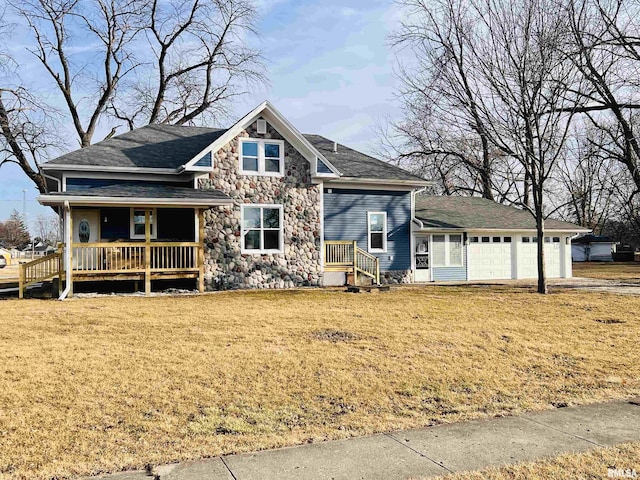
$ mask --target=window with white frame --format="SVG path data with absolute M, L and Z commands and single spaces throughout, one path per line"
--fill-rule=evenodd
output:
M 134 206 L 131 210 L 130 239 L 146 239 L 145 228 L 145 208 L 135 208 Z M 157 229 L 155 223 L 155 219 L 157 218 L 156 209 L 150 209 L 150 215 L 149 219 L 150 225 L 150 239 L 157 239 Z
M 368 212 L 368 252 L 387 252 L 387 216 L 386 212 Z
M 240 141 L 240 173 L 250 175 L 277 176 L 284 176 L 284 142 L 281 140 L 259 139 L 243 138 Z
M 460 234 L 441 234 L 432 236 L 433 250 L 433 266 L 440 267 L 459 266 L 463 266 L 463 236 Z
M 243 205 L 241 213 L 242 230 L 241 235 L 242 251 L 246 253 L 280 253 L 283 249 L 283 210 L 281 205 Z

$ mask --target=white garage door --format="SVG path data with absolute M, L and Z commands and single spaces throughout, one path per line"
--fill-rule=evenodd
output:
M 469 280 L 477 280 L 508 279 L 512 278 L 512 237 L 508 236 L 470 236 L 470 243 L 468 263 L 468 274 Z
M 547 278 L 559 278 L 561 275 L 561 248 L 560 237 L 545 237 L 545 271 Z
M 525 236 L 521 238 L 518 253 L 518 278 L 537 278 L 537 238 L 534 236 Z M 545 237 L 545 268 L 547 278 L 559 278 L 561 275 L 561 258 L 562 260 L 560 237 Z

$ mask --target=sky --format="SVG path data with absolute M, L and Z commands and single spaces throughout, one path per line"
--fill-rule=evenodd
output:
M 399 83 L 393 73 L 397 64 L 396 53 L 388 45 L 388 35 L 398 27 L 399 18 L 398 7 L 390 0 L 332 0 L 310 1 L 258 0 L 259 15 L 258 28 L 269 83 L 237 100 L 234 105 L 235 119 L 239 118 L 266 99 L 272 102 L 301 132 L 320 134 L 372 155 L 376 148 L 376 125 L 400 116 L 399 105 L 394 96 Z M 11 164 L 0 167 L 0 220 L 6 219 L 13 209 L 23 211 L 23 194 L 26 201 L 26 215 L 31 228 L 37 215 L 53 215 L 53 210 L 39 205 L 36 199 L 38 192 L 17 166 Z M 38 88 L 45 93 L 53 87 L 34 57 L 25 50 L 29 40 L 27 32 L 17 32 L 11 42 L 12 53 L 19 63 L 22 74 L 38 84 Z M 70 131 L 71 125 L 61 125 L 61 131 Z M 224 128 L 230 125 L 207 125 Z

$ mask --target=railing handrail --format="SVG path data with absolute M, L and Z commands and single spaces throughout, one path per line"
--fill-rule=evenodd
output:
M 138 242 L 89 242 L 85 243 L 75 242 L 72 244 L 73 248 L 92 247 L 143 247 L 147 245 L 143 240 Z M 172 247 L 176 246 L 193 247 L 201 246 L 199 242 L 166 242 L 162 241 L 158 242 L 152 241 L 150 244 L 151 247 Z
M 325 266 L 332 268 L 349 267 L 353 269 L 354 274 L 361 273 L 372 278 L 379 284 L 380 275 L 379 272 L 379 258 L 358 247 L 356 240 L 329 240 L 325 242 Z M 336 245 L 341 247 L 336 250 Z
M 23 298 L 25 290 L 29 286 L 52 278 L 60 275 L 62 253 L 58 251 L 26 263 L 19 264 L 19 298 Z M 42 264 L 56 262 L 48 266 Z M 44 268 L 37 268 L 42 265 Z

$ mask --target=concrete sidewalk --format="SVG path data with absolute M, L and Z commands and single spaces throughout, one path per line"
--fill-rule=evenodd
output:
M 163 480 L 210 480 L 319 479 L 404 479 L 443 475 L 451 472 L 480 469 L 489 466 L 527 461 L 568 452 L 579 452 L 598 447 L 640 440 L 640 400 L 620 401 L 525 414 L 521 416 L 495 418 L 349 439 L 211 459 L 157 467 L 152 472 Z M 124 472 L 120 474 L 102 477 L 112 480 L 149 480 L 144 472 Z

